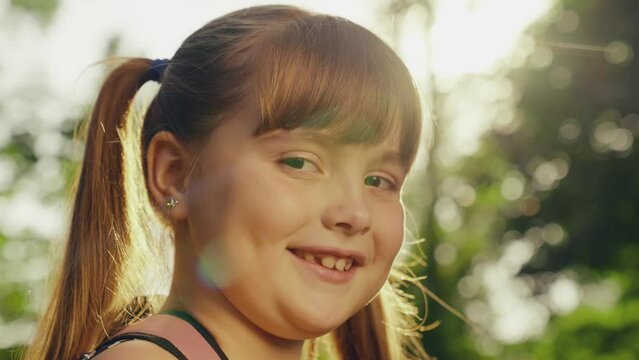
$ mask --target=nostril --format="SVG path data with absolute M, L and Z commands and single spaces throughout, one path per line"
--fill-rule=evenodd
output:
M 339 204 L 328 206 L 322 216 L 322 223 L 327 228 L 344 234 L 350 236 L 366 233 L 369 229 L 370 224 L 370 215 L 367 208 L 363 205 L 354 207 L 350 205 L 348 207 L 342 203 Z
M 341 228 L 348 231 L 352 230 L 352 225 L 348 223 L 345 222 L 341 222 L 336 224 L 336 227 Z
M 363 228 L 358 227 L 354 227 L 352 224 L 345 222 L 341 222 L 336 224 L 335 223 L 335 228 L 340 229 L 345 233 L 349 235 L 363 235 L 370 231 L 370 226 L 367 226 Z

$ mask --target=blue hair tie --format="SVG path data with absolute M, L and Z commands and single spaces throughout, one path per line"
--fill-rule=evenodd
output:
M 147 79 L 153 81 L 162 82 L 163 76 L 166 69 L 169 64 L 170 59 L 154 59 L 151 63 L 147 71 Z

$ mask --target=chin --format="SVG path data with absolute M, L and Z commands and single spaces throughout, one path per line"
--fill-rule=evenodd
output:
M 333 313 L 329 314 L 319 312 L 315 312 L 311 314 L 307 313 L 303 315 L 291 316 L 289 323 L 294 325 L 289 332 L 282 337 L 298 340 L 304 340 L 319 337 L 327 334 L 336 329 L 349 319 L 352 314 L 337 314 Z
M 338 323 L 331 327 L 316 327 L 318 326 L 292 329 L 281 336 L 277 334 L 273 334 L 282 338 L 292 340 L 307 340 L 317 338 L 327 334 L 339 327 L 343 323 Z

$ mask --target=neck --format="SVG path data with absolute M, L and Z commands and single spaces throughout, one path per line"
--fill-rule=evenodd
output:
M 196 270 L 197 259 L 191 247 L 176 234 L 176 252 L 172 284 L 169 295 L 164 304 L 163 310 L 180 309 L 187 311 L 197 319 L 214 337 L 229 359 L 269 359 L 300 360 L 303 344 L 303 340 L 289 340 L 276 337 L 258 327 L 236 309 L 219 290 L 212 289 L 201 281 Z

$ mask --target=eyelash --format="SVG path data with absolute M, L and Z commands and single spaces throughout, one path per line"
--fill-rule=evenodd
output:
M 306 159 L 302 157 L 288 157 L 280 160 L 279 162 L 284 165 L 294 169 L 303 171 L 304 172 L 309 172 L 318 171 L 319 173 L 319 168 L 315 163 L 310 160 Z M 315 169 L 310 171 L 308 170 L 303 170 L 303 168 L 305 164 L 309 164 L 313 166 Z M 301 165 L 301 167 L 298 167 L 294 165 Z
M 302 157 L 288 157 L 280 160 L 279 163 L 285 166 L 304 172 L 320 172 L 319 168 L 313 161 L 306 159 Z M 373 187 L 388 191 L 393 191 L 397 189 L 395 182 L 383 176 L 377 175 L 369 175 L 364 178 L 364 184 L 368 186 L 373 186 Z M 315 168 L 311 170 L 303 170 L 306 163 L 311 165 Z M 385 182 L 387 184 L 385 187 L 379 185 Z M 372 184 L 376 182 L 376 185 Z
M 383 190 L 389 191 L 393 191 L 397 189 L 397 188 L 396 184 L 392 181 L 382 176 L 376 175 L 369 175 L 371 176 L 367 176 L 364 180 L 365 185 L 370 185 L 366 182 L 370 179 L 377 180 L 380 182 L 378 183 L 386 182 L 388 185 L 385 187 L 379 186 L 375 186 L 373 187 L 379 188 Z

